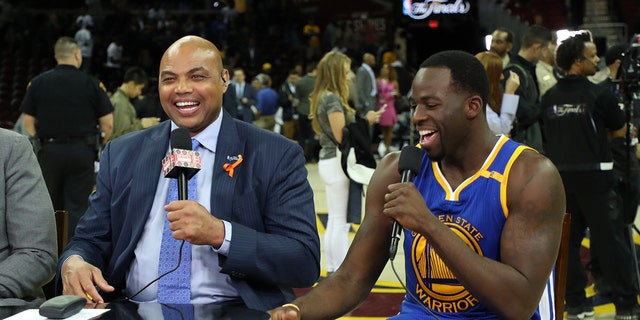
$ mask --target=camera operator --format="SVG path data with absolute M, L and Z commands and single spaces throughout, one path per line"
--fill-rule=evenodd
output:
M 637 99 L 632 99 L 632 95 L 638 91 L 633 82 L 639 80 L 632 78 L 638 75 L 626 75 L 619 71 L 623 59 L 629 59 L 629 46 L 625 44 L 617 44 L 608 49 L 605 58 L 606 64 L 611 76 L 600 84 L 611 90 L 618 100 L 620 108 L 625 111 L 626 122 L 629 129 L 623 137 L 612 137 L 611 146 L 614 164 L 613 174 L 616 180 L 620 198 L 618 203 L 623 213 L 619 217 L 625 226 L 634 222 L 639 201 L 640 164 L 637 155 L 637 146 L 638 138 L 637 131 L 640 113 Z
M 631 248 L 635 248 L 631 241 L 631 227 L 635 220 L 640 198 L 640 164 L 637 153 L 637 144 L 638 140 L 637 129 L 639 125 L 640 107 L 638 97 L 633 97 L 638 91 L 636 74 L 625 74 L 620 69 L 622 62 L 629 63 L 630 55 L 629 46 L 625 44 L 616 44 L 608 49 L 605 55 L 605 60 L 609 77 L 599 84 L 609 90 L 617 97 L 620 108 L 625 112 L 625 118 L 628 130 L 625 135 L 611 138 L 611 150 L 614 164 L 613 171 L 614 181 L 615 203 L 611 203 L 611 212 L 612 218 L 617 220 L 619 228 L 623 228 L 623 234 L 627 244 Z M 592 259 L 591 264 L 596 290 L 601 296 L 611 293 L 611 286 L 602 278 L 602 271 L 597 260 Z M 631 281 L 634 285 L 638 284 L 637 274 L 633 274 L 635 281 Z
M 618 101 L 610 90 L 590 82 L 586 77 L 595 74 L 599 60 L 595 44 L 587 32 L 565 39 L 556 50 L 556 62 L 565 74 L 541 99 L 543 126 L 546 137 L 544 148 L 548 156 L 557 167 L 562 177 L 566 193 L 567 212 L 572 213 L 569 249 L 566 300 L 567 319 L 581 319 L 594 315 L 593 307 L 585 294 L 587 277 L 580 258 L 581 242 L 585 235 L 585 228 L 590 227 L 591 253 L 598 261 L 604 281 L 611 285 L 611 297 L 616 309 L 616 319 L 636 319 L 640 309 L 637 303 L 635 288 L 629 281 L 633 274 L 630 248 L 624 240 L 623 229 L 609 214 L 614 184 L 613 162 L 609 139 L 615 137 L 624 137 L 626 132 L 625 113 L 618 107 Z

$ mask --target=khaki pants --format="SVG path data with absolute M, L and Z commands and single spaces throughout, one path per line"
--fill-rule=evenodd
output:
M 286 137 L 293 140 L 295 139 L 297 132 L 297 121 L 293 120 L 286 120 L 288 121 L 284 121 L 284 123 L 282 127 L 282 134 Z
M 259 127 L 267 130 L 272 131 L 275 125 L 275 115 L 268 115 L 266 116 L 262 115 L 257 119 L 253 121 L 253 124 Z

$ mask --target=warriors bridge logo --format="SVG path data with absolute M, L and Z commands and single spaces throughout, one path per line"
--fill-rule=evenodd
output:
M 415 291 L 416 297 L 426 306 L 433 310 L 440 312 L 463 312 L 475 306 L 479 302 L 457 280 L 453 274 L 424 237 L 416 233 L 412 233 L 414 238 L 411 250 L 412 260 L 412 267 L 417 279 Z M 483 238 L 482 234 L 466 220 L 459 217 L 449 216 L 440 216 L 441 220 L 476 253 L 482 256 L 483 253 L 478 241 Z
M 403 3 L 403 14 L 417 20 L 421 20 L 427 18 L 432 15 L 445 14 L 465 14 L 469 12 L 471 7 L 470 3 L 467 1 L 457 0 L 451 4 L 446 0 L 426 0 L 422 1 L 404 0 Z

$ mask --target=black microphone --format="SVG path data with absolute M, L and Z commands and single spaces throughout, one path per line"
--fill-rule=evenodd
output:
M 178 200 L 188 200 L 188 180 L 194 176 L 201 168 L 201 159 L 198 151 L 192 151 L 192 142 L 188 130 L 181 128 L 171 131 L 171 150 L 162 161 L 163 174 L 167 178 L 178 178 Z
M 398 170 L 401 175 L 401 182 L 403 183 L 412 181 L 421 169 L 422 151 L 418 148 L 409 144 L 402 149 L 398 163 Z M 395 257 L 398 248 L 398 244 L 401 237 L 402 227 L 398 222 L 394 220 L 392 229 L 390 251 L 390 260 L 393 261 Z

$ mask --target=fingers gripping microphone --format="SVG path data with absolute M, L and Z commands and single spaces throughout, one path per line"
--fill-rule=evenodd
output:
M 198 151 L 192 151 L 192 143 L 188 130 L 179 128 L 171 132 L 171 150 L 162 161 L 162 167 L 165 178 L 178 178 L 178 200 L 188 200 L 188 180 L 194 176 L 201 168 L 201 159 Z
M 419 148 L 410 145 L 404 147 L 401 152 L 398 164 L 398 170 L 401 175 L 401 182 L 403 183 L 412 181 L 421 169 L 422 152 Z M 394 260 L 398 248 L 398 244 L 401 237 L 402 227 L 397 221 L 394 221 L 392 229 L 390 251 L 390 260 Z

